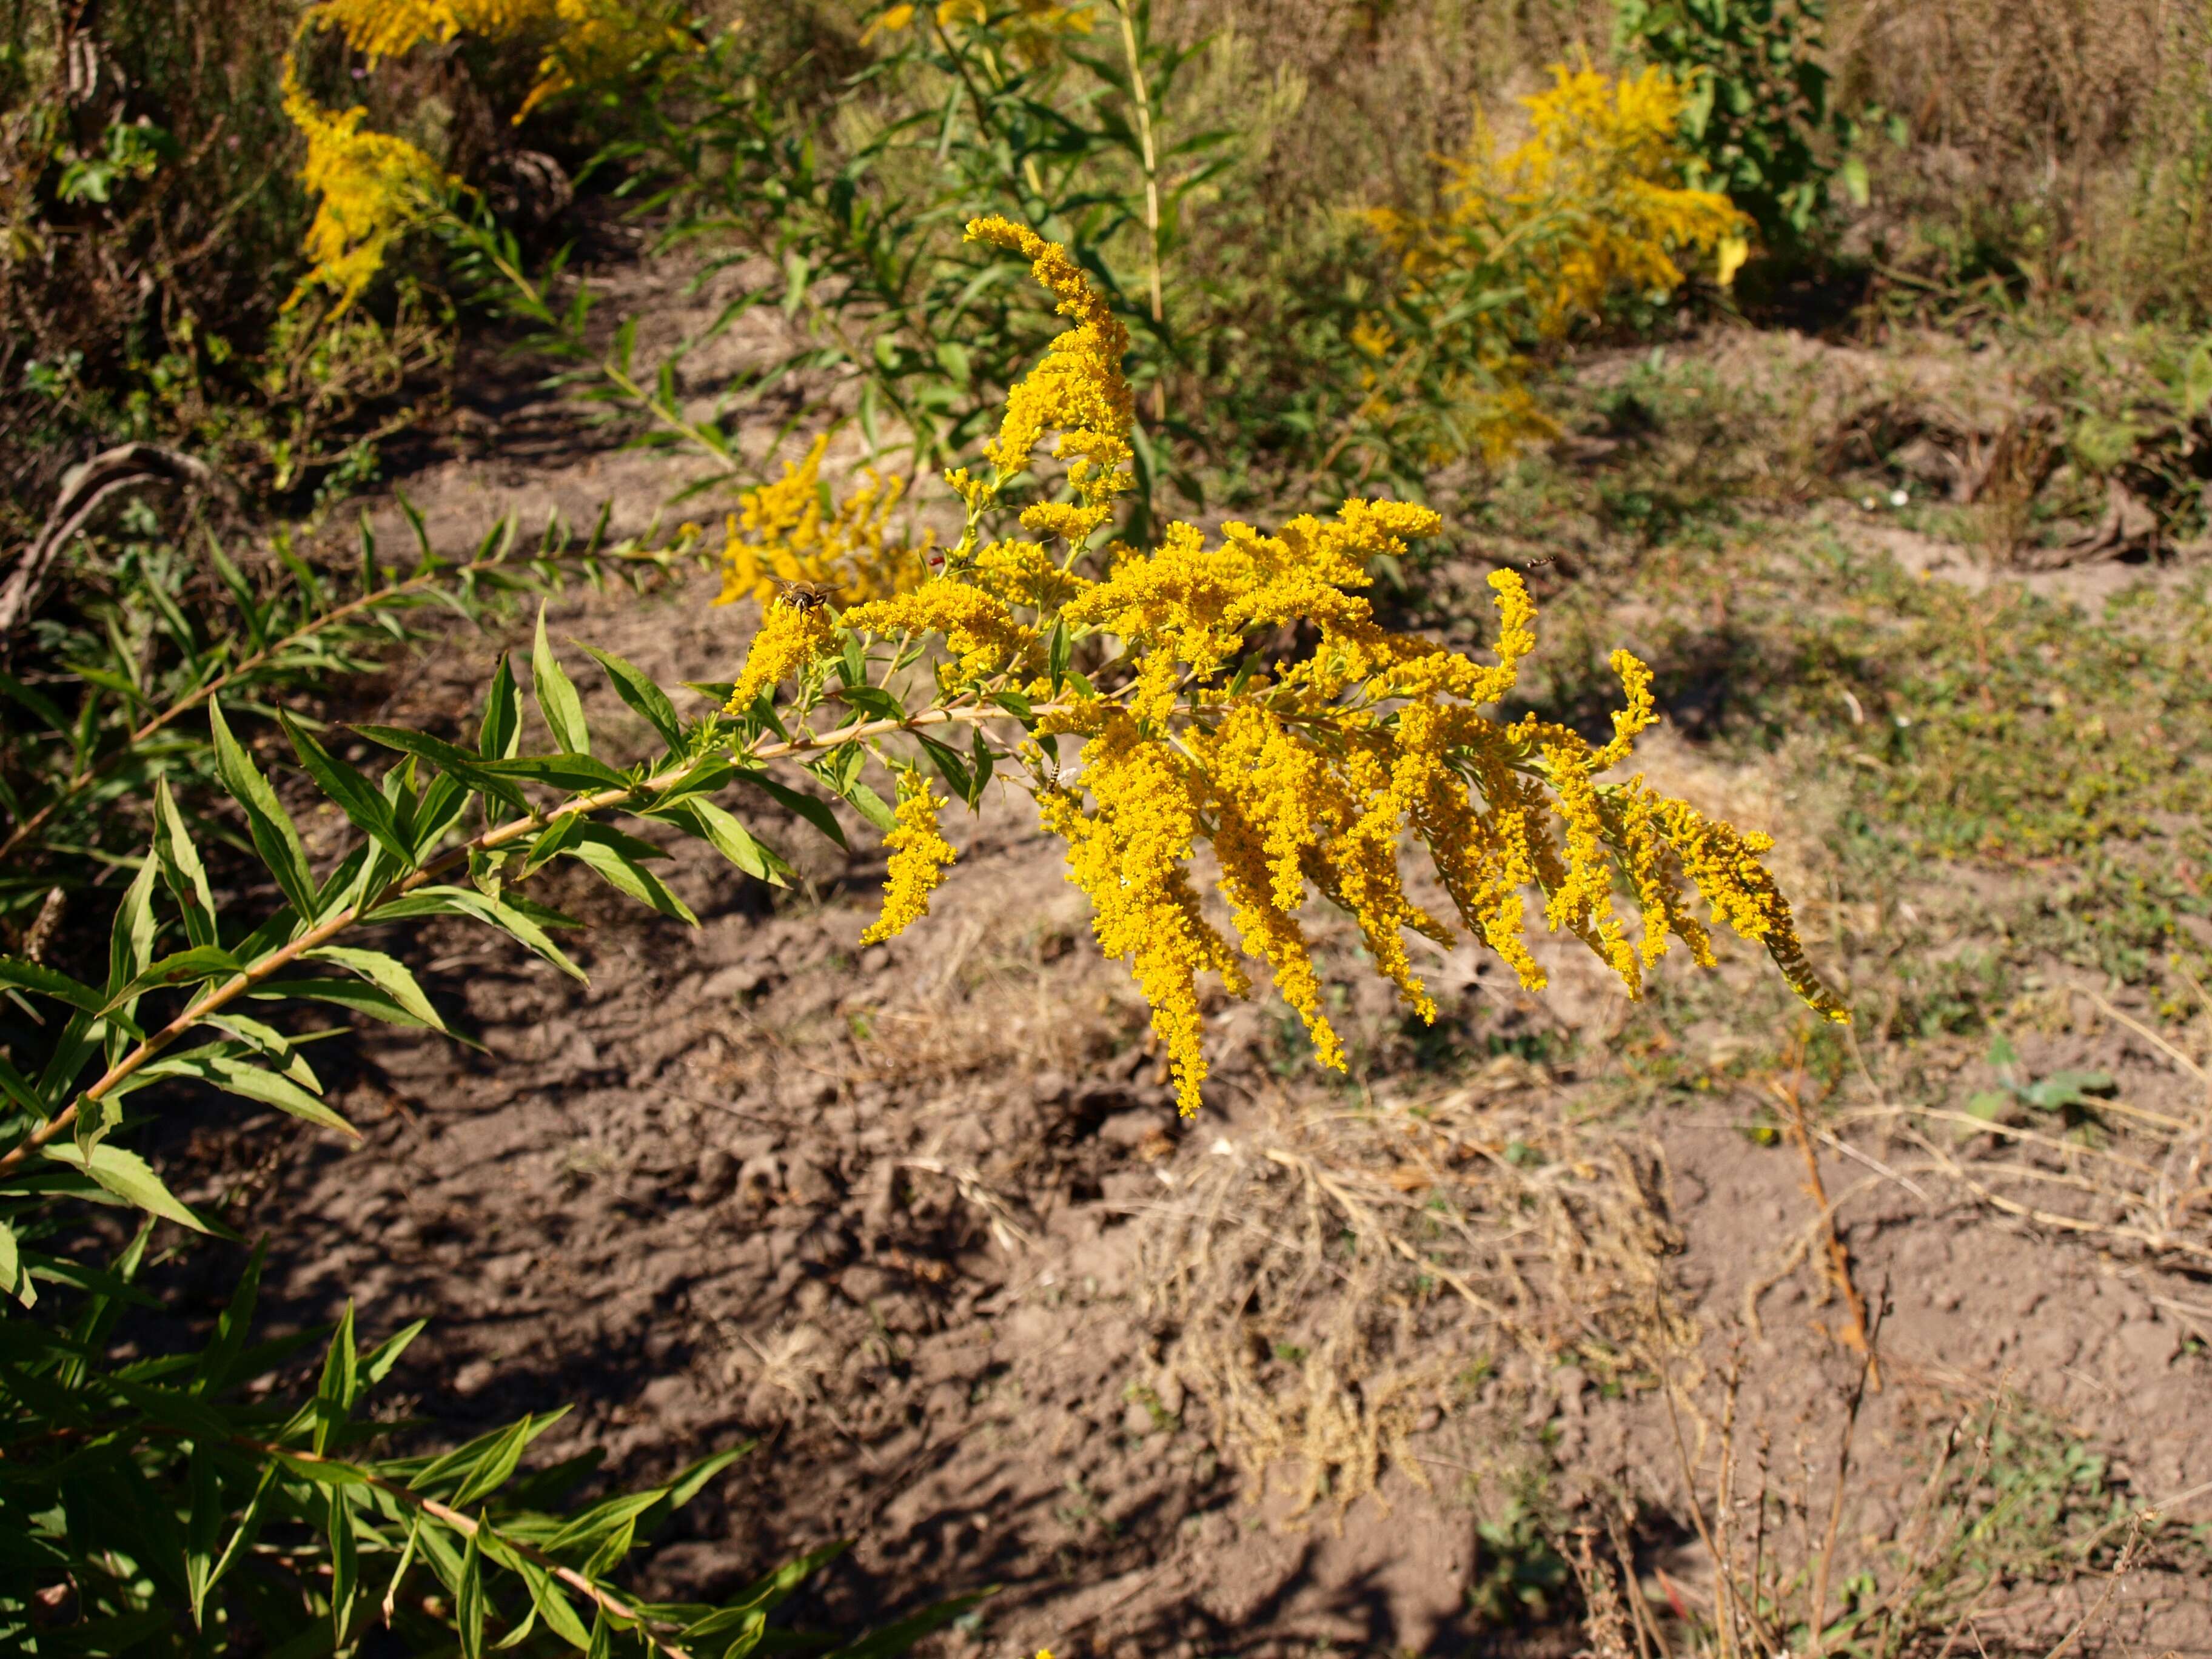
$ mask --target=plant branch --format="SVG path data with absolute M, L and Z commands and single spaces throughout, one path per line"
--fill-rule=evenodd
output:
M 294 1462 L 346 1468 L 366 1484 L 473 1540 L 489 1526 L 399 1483 L 351 1464 L 309 1452 L 234 1436 L 229 1443 L 256 1455 Z M 692 1659 L 688 1650 L 657 1634 L 648 1614 L 538 1549 L 495 1531 L 491 1534 L 501 1547 L 529 1560 L 604 1609 L 609 1616 L 635 1623 L 655 1649 L 668 1659 Z
M 567 817 L 586 816 L 641 802 L 672 788 L 697 769 L 697 759 L 684 759 L 629 787 L 611 787 L 576 797 L 550 812 L 537 811 L 487 830 L 386 885 L 374 897 L 343 908 L 197 999 L 167 1024 L 140 1042 L 58 1115 L 33 1129 L 0 1158 L 0 1176 L 6 1175 L 70 1129 L 86 1102 L 97 1102 L 144 1066 L 189 1030 L 299 958 L 364 921 L 372 920 L 377 908 L 465 866 L 471 854 L 496 849 Z M 749 761 L 778 760 L 933 725 L 970 724 L 1018 718 L 995 705 L 925 710 L 903 718 L 863 722 L 821 734 L 751 747 L 738 757 Z M 1033 708 L 1030 717 L 1063 711 L 1072 704 L 1049 703 Z

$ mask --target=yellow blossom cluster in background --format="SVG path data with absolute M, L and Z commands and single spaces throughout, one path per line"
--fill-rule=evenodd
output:
M 649 10 L 621 0 L 322 0 L 307 9 L 302 24 L 335 31 L 371 65 L 425 45 L 443 45 L 465 33 L 492 40 L 538 40 L 544 46 L 535 79 L 514 118 L 518 123 L 542 101 L 591 81 L 610 78 L 649 52 L 684 49 L 691 38 Z M 308 147 L 301 177 L 318 204 L 304 246 L 312 265 L 291 296 L 294 303 L 313 288 L 333 291 L 340 312 L 350 306 L 380 268 L 393 239 L 419 223 L 459 185 L 418 147 L 401 137 L 362 129 L 368 112 L 359 105 L 338 113 L 322 107 L 300 86 L 295 62 L 288 56 L 284 67 L 283 107 Z
M 371 60 L 404 54 L 421 44 L 445 44 L 465 33 L 491 40 L 540 40 L 544 43 L 536 79 L 514 118 L 518 123 L 541 102 L 586 81 L 605 78 L 631 61 L 653 50 L 681 49 L 690 38 L 646 7 L 620 0 L 323 0 L 309 12 L 310 21 L 343 34 L 349 46 Z
M 715 603 L 728 604 L 747 596 L 766 607 L 781 581 L 818 584 L 834 591 L 839 604 L 885 598 L 917 585 L 927 573 L 926 560 L 935 539 L 931 531 L 912 544 L 892 537 L 889 520 L 905 494 L 905 481 L 867 470 L 866 482 L 834 505 L 827 501 L 819 474 L 829 441 L 826 434 L 817 437 L 801 461 L 785 464 L 781 479 L 743 492 L 738 511 L 726 519 L 722 590 Z
M 1599 317 L 1619 295 L 1666 298 L 1686 281 L 1680 258 L 1692 252 L 1712 256 L 1715 276 L 1725 285 L 1747 254 L 1750 222 L 1722 195 L 1684 185 L 1689 156 L 1679 137 L 1684 90 L 1658 67 L 1616 80 L 1584 64 L 1578 70 L 1554 64 L 1551 88 L 1525 100 L 1533 131 L 1525 143 L 1502 153 L 1480 107 L 1462 153 L 1443 158 L 1449 174 L 1442 211 L 1426 216 L 1378 208 L 1363 216 L 1402 264 L 1401 309 L 1418 319 L 1413 345 L 1379 318 L 1364 319 L 1351 333 L 1366 393 L 1354 419 L 1388 429 L 1429 423 L 1428 459 L 1439 465 L 1472 450 L 1495 462 L 1529 442 L 1557 435 L 1527 386 L 1529 344 Z M 1435 409 L 1451 411 L 1446 422 L 1431 419 Z
M 287 304 L 295 304 L 313 287 L 334 291 L 338 312 L 349 307 L 380 267 L 390 241 L 414 225 L 455 183 L 422 151 L 403 139 L 361 128 L 368 112 L 357 106 L 340 114 L 323 110 L 301 91 L 289 61 L 283 80 L 284 112 L 307 138 L 302 179 L 319 204 L 305 238 L 305 250 L 313 264 Z
M 939 30 L 969 30 L 995 39 L 1026 65 L 1035 68 L 1048 61 L 1070 35 L 1089 35 L 1093 25 L 1087 0 L 1062 4 L 1061 0 L 1012 0 L 1012 3 L 988 4 L 986 0 L 941 0 L 933 8 L 900 3 L 880 12 L 863 33 L 863 44 L 911 29 L 919 15 L 927 15 Z
M 1457 156 L 1447 157 L 1446 211 L 1431 218 L 1377 209 L 1366 216 L 1417 282 L 1474 259 L 1493 263 L 1504 257 L 1529 282 L 1534 323 L 1550 335 L 1597 313 L 1617 292 L 1669 295 L 1686 280 L 1676 256 L 1687 249 L 1712 253 L 1723 284 L 1742 261 L 1751 224 L 1724 195 L 1683 185 L 1689 157 L 1679 134 L 1685 91 L 1658 66 L 1615 79 L 1584 64 L 1578 70 L 1555 64 L 1551 88 L 1523 100 L 1534 127 L 1528 140 L 1501 156 L 1479 108 L 1468 143 Z
M 968 234 L 1020 252 L 1075 325 L 1010 396 L 987 483 L 957 471 L 949 480 L 970 507 L 969 531 L 943 571 L 902 594 L 846 611 L 839 623 L 847 638 L 943 641 L 936 672 L 939 703 L 1023 713 L 1030 733 L 1008 757 L 1026 767 L 1044 827 L 1066 842 L 1069 877 L 1089 896 L 1101 948 L 1130 963 L 1172 1066 L 1183 1111 L 1197 1110 L 1206 1071 L 1199 979 L 1212 973 L 1236 996 L 1251 990 L 1246 960 L 1261 962 L 1329 1066 L 1344 1065 L 1342 1046 L 1326 1018 L 1305 912 L 1316 896 L 1352 918 L 1375 967 L 1423 1018 L 1438 1012 L 1406 949 L 1408 930 L 1449 947 L 1464 930 L 1494 951 L 1532 991 L 1547 982 L 1525 940 L 1527 893 L 1541 895 L 1545 927 L 1576 936 L 1638 995 L 1646 973 L 1679 939 L 1702 965 L 1715 962 L 1707 929 L 1688 908 L 1693 890 L 1718 923 L 1764 946 L 1801 998 L 1832 1018 L 1845 1014 L 1806 962 L 1786 901 L 1759 860 L 1770 845 L 1631 780 L 1601 782 L 1656 719 L 1649 668 L 1626 651 L 1613 656 L 1625 700 L 1605 744 L 1532 715 L 1506 725 L 1483 712 L 1508 695 L 1534 641 L 1533 601 L 1514 572 L 1492 574 L 1499 625 L 1492 664 L 1382 625 L 1365 594 L 1370 564 L 1441 528 L 1436 514 L 1410 502 L 1347 501 L 1333 518 L 1299 517 L 1273 535 L 1230 522 L 1212 542 L 1191 525 L 1170 525 L 1151 550 L 1114 544 L 1100 571 L 1088 545 L 1125 489 L 1131 402 L 1120 363 L 1126 338 L 1066 252 L 1003 220 L 979 220 Z M 1062 541 L 1059 562 L 1034 540 L 984 541 L 981 527 L 1009 479 L 1030 467 L 1048 430 L 1071 499 L 1022 512 L 1021 528 Z M 732 707 L 836 646 L 832 632 L 801 636 L 805 612 L 779 604 L 750 650 Z M 885 921 L 914 910 L 936 808 L 902 800 Z M 1425 848 L 1456 919 L 1435 915 L 1409 894 L 1402 859 L 1410 844 Z M 1097 666 L 1088 678 L 1051 665 L 1048 642 L 1096 641 Z M 1194 860 L 1208 846 L 1235 945 L 1210 913 Z M 1315 643 L 1284 658 L 1261 647 L 1301 623 Z M 1638 911 L 1637 939 L 1614 906 L 1623 890 Z M 1082 744 L 1072 773 L 1053 757 L 1066 738 Z

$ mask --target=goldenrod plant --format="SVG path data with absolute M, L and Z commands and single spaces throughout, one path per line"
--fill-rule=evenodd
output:
M 1538 990 L 1546 976 L 1524 939 L 1530 899 L 1638 991 L 1675 939 L 1709 965 L 1714 924 L 1762 945 L 1809 1006 L 1844 1018 L 1808 963 L 1762 855 L 1770 845 L 1613 770 L 1655 719 L 1648 669 L 1616 653 L 1625 701 L 1603 744 L 1534 715 L 1503 724 L 1491 714 L 1534 646 L 1534 607 L 1516 574 L 1492 575 L 1499 627 L 1491 662 L 1382 626 L 1366 596 L 1368 563 L 1438 529 L 1437 514 L 1413 502 L 1354 500 L 1279 530 L 1170 525 L 1149 548 L 1112 538 L 1114 504 L 1133 487 L 1127 331 L 1067 250 L 1005 218 L 978 218 L 966 234 L 1024 260 L 1069 325 L 1013 389 L 977 466 L 948 475 L 966 510 L 963 533 L 905 591 L 854 602 L 817 586 L 773 596 L 735 678 L 696 717 L 622 658 L 583 647 L 662 747 L 626 768 L 598 757 L 580 696 L 539 618 L 529 678 L 550 747 L 526 748 L 521 686 L 503 658 L 470 743 L 374 723 L 353 730 L 399 758 L 374 778 L 289 710 L 277 717 L 300 769 L 360 840 L 322 868 L 219 696 L 204 696 L 216 776 L 280 902 L 249 927 L 217 904 L 200 837 L 157 782 L 149 837 L 114 915 L 104 974 L 88 980 L 27 957 L 0 957 L 9 1024 L 0 1073 L 0 1286 L 39 1315 L 0 1328 L 0 1629 L 34 1650 L 60 1583 L 70 1650 L 228 1651 L 241 1640 L 349 1647 L 380 1619 L 418 1644 L 521 1645 L 744 1656 L 810 1560 L 714 1607 L 641 1603 L 611 1577 L 641 1535 L 727 1461 L 710 1458 L 668 1486 L 559 1513 L 563 1471 L 519 1472 L 540 1415 L 435 1457 L 380 1457 L 359 1401 L 392 1367 L 414 1327 L 362 1352 L 349 1314 L 335 1330 L 313 1396 L 289 1402 L 240 1393 L 245 1380 L 291 1349 L 249 1343 L 254 1273 L 201 1349 L 117 1362 L 106 1342 L 156 1224 L 215 1232 L 129 1142 L 172 1090 L 211 1087 L 349 1134 L 307 1057 L 318 1009 L 443 1031 L 444 1018 L 383 931 L 443 917 L 488 925 L 580 980 L 556 933 L 577 923 L 529 896 L 532 876 L 565 858 L 678 922 L 696 918 L 653 866 L 665 849 L 609 820 L 627 817 L 699 838 L 750 877 L 781 884 L 790 867 L 726 800 L 771 799 L 841 841 L 836 799 L 889 834 L 886 893 L 870 942 L 919 922 L 957 854 L 940 815 L 996 787 L 1028 795 L 1091 906 L 1100 948 L 1127 961 L 1149 1003 L 1187 1114 L 1203 1103 L 1200 976 L 1245 995 L 1262 972 L 1304 1022 L 1322 1064 L 1343 1067 L 1305 915 L 1315 896 L 1352 919 L 1372 966 L 1422 1018 L 1437 1012 L 1405 947 L 1408 930 L 1447 943 L 1465 929 Z M 138 1211 L 144 1224 L 112 1268 L 94 1273 L 69 1253 L 88 1203 Z M 1416 898 L 1404 858 L 1422 847 L 1455 921 Z M 870 1640 L 882 1652 L 961 1610 L 957 1603 Z M 824 537 L 869 535 L 866 511 L 823 514 Z M 869 782 L 872 762 L 898 779 L 894 807 Z M 252 1551 L 264 1528 L 286 1540 L 275 1559 Z M 1616 892 L 1640 914 L 1632 939 Z
M 1465 148 L 1445 161 L 1448 179 L 1440 210 L 1426 216 L 1376 208 L 1365 217 L 1400 267 L 1402 286 L 1351 331 L 1365 392 L 1337 441 L 1340 453 L 1371 454 L 1374 467 L 1408 451 L 1432 467 L 1472 453 L 1494 461 L 1557 431 L 1531 393 L 1532 349 L 1603 317 L 1620 300 L 1666 301 L 1687 281 L 1685 261 L 1709 257 L 1713 280 L 1726 287 L 1746 257 L 1754 224 L 1724 196 L 1686 183 L 1692 159 L 1680 134 L 1686 92 L 1662 68 L 1613 77 L 1584 64 L 1552 66 L 1553 86 L 1524 100 L 1531 136 L 1510 150 L 1501 149 L 1479 106 Z

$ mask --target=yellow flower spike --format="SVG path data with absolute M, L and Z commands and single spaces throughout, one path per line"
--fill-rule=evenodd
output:
M 957 659 L 944 672 L 946 685 L 961 689 L 994 674 L 1017 669 L 1032 672 L 1043 663 L 1042 641 L 1035 630 L 1016 621 L 1006 601 L 981 588 L 939 576 L 894 598 L 856 606 L 845 613 L 844 624 L 853 632 L 890 635 L 935 634 L 944 637 Z
M 1025 470 L 1046 429 L 1060 433 L 1053 455 L 1068 461 L 1067 478 L 1084 504 L 1095 507 L 1133 487 L 1133 453 L 1128 441 L 1134 403 L 1121 365 L 1129 346 L 1127 330 L 1064 247 L 1010 220 L 996 216 L 977 218 L 966 227 L 967 238 L 1014 252 L 1030 260 L 1032 275 L 1058 301 L 1057 309 L 1077 325 L 1054 338 L 1041 362 L 1010 392 L 999 436 L 985 451 L 1003 480 Z
M 956 850 L 939 831 L 939 813 L 948 802 L 936 796 L 925 779 L 912 772 L 902 775 L 896 812 L 896 826 L 886 835 L 884 845 L 890 849 L 882 910 L 877 921 L 862 933 L 858 942 L 863 945 L 882 942 L 899 933 L 929 911 L 929 895 L 942 883 L 945 870 L 955 861 Z
M 833 589 L 840 603 L 860 603 L 905 592 L 923 581 L 935 532 L 927 531 L 919 544 L 893 539 L 889 520 L 904 495 L 904 481 L 867 470 L 859 483 L 825 512 L 819 473 L 830 440 L 822 434 L 799 462 L 786 461 L 781 479 L 743 492 L 739 512 L 726 519 L 722 590 L 714 603 L 727 604 L 748 596 L 764 605 L 775 596 L 777 582 L 804 581 Z
M 337 313 L 348 309 L 375 274 L 391 242 L 423 219 L 436 198 L 458 185 L 417 148 L 398 137 L 361 130 L 368 112 L 358 105 L 339 115 L 321 108 L 300 88 L 292 59 L 286 58 L 282 82 L 283 108 L 307 141 L 301 180 L 319 202 L 303 245 L 313 264 L 285 303 L 288 310 L 315 286 L 336 291 Z
M 829 607 L 779 600 L 768 605 L 723 713 L 741 717 L 750 710 L 760 693 L 797 675 L 829 652 L 836 633 L 836 623 Z

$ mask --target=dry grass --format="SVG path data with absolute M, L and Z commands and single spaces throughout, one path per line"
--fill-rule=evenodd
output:
M 1221 1139 L 1169 1200 L 1144 1206 L 1143 1272 L 1152 1310 L 1179 1328 L 1168 1363 L 1212 1415 L 1214 1441 L 1261 1492 L 1277 1466 L 1294 1462 L 1297 1513 L 1331 1496 L 1344 1507 L 1373 1489 L 1386 1456 L 1421 1480 L 1405 1439 L 1425 1413 L 1457 1407 L 1504 1352 L 1517 1348 L 1542 1362 L 1571 1349 L 1600 1378 L 1636 1386 L 1664 1368 L 1690 1366 L 1698 1330 L 1671 1287 L 1668 1261 L 1680 1241 L 1668 1219 L 1666 1161 L 1655 1142 L 1570 1125 L 1528 1066 L 1504 1057 L 1472 1085 L 1437 1097 L 1349 1110 L 1278 1101 L 1257 1131 Z
M 2096 1121 L 2069 1128 L 2053 1120 L 2029 1125 L 1994 1122 L 1943 1108 L 1881 1103 L 1846 1115 L 1846 1120 L 1874 1121 L 1923 1156 L 1903 1174 L 1938 1177 L 1988 1207 L 2057 1232 L 2090 1237 L 2127 1255 L 2195 1272 L 2212 1268 L 2212 1066 L 2093 994 L 2084 994 L 2102 1017 L 2150 1044 L 2204 1091 L 2201 1104 L 2179 1112 L 2156 1111 L 2121 1100 L 2095 1102 Z M 2206 999 L 2206 1018 L 2212 1021 L 2212 998 Z

